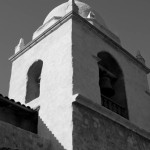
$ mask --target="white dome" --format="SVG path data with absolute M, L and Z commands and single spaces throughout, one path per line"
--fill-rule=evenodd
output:
M 102 25 L 106 27 L 106 25 L 102 17 L 98 15 L 99 14 L 95 11 L 88 5 L 78 0 L 75 0 L 75 2 L 79 10 L 78 9 L 78 13 L 81 17 L 86 18 L 87 18 L 90 12 L 93 12 L 95 15 L 96 20 Z M 54 17 L 55 16 L 62 17 L 66 15 L 67 13 L 67 9 L 69 5 L 69 2 L 65 2 L 67 3 L 64 3 L 60 5 L 55 8 L 47 15 L 46 19 L 45 19 L 43 24 L 44 24 Z
M 94 26 L 108 36 L 119 44 L 121 44 L 119 37 L 118 37 L 109 30 L 104 21 L 102 17 L 94 10 L 87 4 L 84 3 L 79 0 L 74 0 L 76 5 L 78 8 L 78 15 L 79 15 L 85 19 Z M 71 5 L 71 0 L 69 0 L 69 1 L 62 4 L 53 9 L 47 16 L 44 21 L 43 25 L 38 29 L 34 32 L 32 40 L 33 39 L 34 39 L 44 32 L 44 31 L 57 22 L 60 18 L 65 16 L 69 11 L 71 11 L 70 7 Z M 75 8 L 75 12 L 76 11 L 77 9 Z

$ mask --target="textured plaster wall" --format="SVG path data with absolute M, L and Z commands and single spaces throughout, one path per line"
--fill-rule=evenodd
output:
M 73 70 L 74 68 L 73 77 L 73 82 L 74 86 L 73 87 L 73 92 L 76 93 L 74 94 L 79 93 L 88 98 L 93 100 L 95 103 L 100 104 L 101 104 L 100 92 L 99 85 L 99 69 L 97 65 L 96 66 L 97 62 L 92 56 L 92 52 L 94 51 L 95 43 L 97 44 L 95 41 L 95 35 L 90 34 L 90 33 L 89 29 L 84 26 L 84 25 L 77 22 L 75 21 L 77 20 L 73 20 L 73 31 L 72 35 L 73 39 L 73 47 L 72 51 L 73 59 Z M 90 36 L 92 37 L 87 37 Z
M 149 96 L 144 92 L 148 87 L 147 79 L 145 73 L 135 64 L 124 55 L 120 51 L 104 41 L 101 37 L 84 23 L 74 18 L 73 21 L 73 25 L 71 19 L 63 24 L 29 50 L 22 55 L 13 62 L 10 84 L 9 97 L 14 99 L 23 103 L 25 102 L 27 74 L 29 68 L 36 60 L 41 59 L 43 62 L 43 66 L 41 75 L 40 92 L 40 97 L 27 104 L 33 107 L 37 107 L 40 106 L 39 114 L 38 133 L 41 136 L 52 139 L 57 143 L 61 143 L 65 149 L 72 149 L 72 103 L 75 98 L 74 94 L 80 94 L 90 99 L 96 104 L 101 105 L 99 82 L 99 74 L 97 62 L 93 56 L 97 56 L 97 53 L 104 51 L 109 52 L 116 60 L 122 69 L 124 76 L 128 107 L 129 111 L 129 117 L 131 122 L 144 129 L 150 131 L 150 124 L 149 120 L 150 116 L 150 102 Z
M 121 51 L 121 50 L 114 47 L 110 44 L 99 34 L 86 24 L 75 18 L 73 21 L 73 62 L 74 74 L 73 78 L 74 86 L 74 90 L 73 88 L 74 93 L 79 93 L 95 102 L 95 103 L 100 104 L 101 102 L 100 96 L 99 81 L 99 74 L 97 62 L 93 57 L 93 55 L 96 56 L 99 52 L 104 51 L 110 53 L 116 60 L 120 66 L 124 75 L 125 86 L 126 92 L 127 101 L 129 112 L 129 120 L 136 125 L 150 132 L 150 120 L 149 122 L 150 114 L 150 96 L 144 91 L 148 89 L 147 77 L 145 72 L 125 55 Z
M 3 147 L 8 148 L 22 150 L 50 150 L 50 149 L 54 150 L 53 143 L 52 144 L 50 140 L 47 140 L 43 138 L 41 138 L 35 134 L 32 134 L 32 133 L 21 129 L 7 123 L 1 122 L 0 120 L 0 149 L 5 148 Z
M 149 150 L 150 148 L 150 140 L 123 126 L 115 122 L 99 113 L 96 112 L 78 103 L 74 103 L 73 106 L 74 111 L 73 112 L 73 122 L 74 126 L 73 133 L 73 140 L 74 150 L 102 150 Z
M 71 36 L 72 30 L 72 21 L 70 20 L 63 24 L 37 44 L 18 58 L 13 62 L 11 78 L 10 83 L 9 97 L 21 102 L 24 103 L 25 101 L 26 90 L 27 74 L 29 68 L 36 60 L 41 59 L 43 62 L 43 66 L 41 74 L 40 93 L 40 97 L 27 104 L 33 107 L 40 106 L 39 114 L 38 135 L 48 138 L 53 138 L 54 135 L 54 141 L 59 142 L 63 145 L 65 149 L 72 149 L 72 108 L 71 104 L 74 99 L 72 95 L 72 78 L 73 74 L 72 61 L 72 54 L 71 50 L 72 44 L 72 40 Z

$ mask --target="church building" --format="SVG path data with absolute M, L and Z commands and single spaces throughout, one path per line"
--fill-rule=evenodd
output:
M 32 41 L 25 45 L 22 38 L 15 49 L 15 54 L 9 59 L 12 63 L 12 67 L 9 91 L 9 98 L 0 96 L 0 111 L 2 115 L 0 115 L 0 131 L 4 131 L 0 133 L 0 149 L 4 148 L 22 150 L 150 150 L 150 93 L 148 84 L 147 75 L 150 71 L 150 69 L 145 65 L 145 61 L 139 51 L 136 57 L 132 56 L 127 50 L 122 47 L 120 38 L 111 32 L 105 23 L 104 19 L 92 8 L 81 0 L 68 0 L 68 1 L 56 7 L 48 14 L 43 23 L 33 34 Z M 20 114 L 18 117 L 16 114 Z

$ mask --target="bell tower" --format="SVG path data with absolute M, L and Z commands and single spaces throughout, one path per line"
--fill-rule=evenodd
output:
M 107 122 L 104 127 L 100 125 L 105 120 L 104 116 L 128 128 L 130 123 L 149 132 L 150 130 L 150 99 L 148 89 L 147 75 L 150 71 L 147 67 L 123 48 L 120 39 L 116 35 L 111 32 L 100 15 L 88 5 L 79 0 L 71 0 L 60 5 L 52 10 L 45 19 L 43 24 L 34 32 L 32 41 L 25 46 L 22 39 L 15 50 L 15 54 L 10 59 L 12 62 L 12 70 L 10 82 L 9 97 L 10 97 L 35 109 L 39 109 L 38 131 L 38 135 L 49 139 L 53 139 L 53 144 L 58 143 L 65 149 L 70 150 L 75 149 L 89 148 L 99 150 L 101 139 L 105 139 L 101 129 L 107 130 Z

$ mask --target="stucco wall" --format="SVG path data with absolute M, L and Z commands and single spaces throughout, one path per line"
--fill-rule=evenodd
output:
M 73 106 L 74 111 L 73 112 L 73 122 L 74 126 L 73 133 L 73 140 L 74 150 L 85 150 L 89 149 L 94 150 L 141 150 L 149 150 L 150 148 L 150 140 L 133 131 L 132 129 L 129 129 L 114 121 L 113 121 L 105 116 L 102 115 L 102 114 L 95 111 L 78 103 L 74 103 Z
M 150 114 L 150 96 L 144 91 L 148 89 L 148 85 L 146 73 L 141 69 L 139 65 L 135 63 L 124 54 L 123 54 L 119 48 L 112 46 L 111 42 L 105 42 L 108 40 L 102 36 L 85 23 L 75 17 L 73 21 L 73 60 L 74 74 L 73 78 L 74 88 L 74 93 L 79 93 L 88 98 L 92 100 L 94 103 L 101 104 L 99 84 L 99 74 L 97 62 L 93 57 L 93 55 L 96 56 L 99 52 L 103 51 L 107 52 L 113 56 L 116 60 L 121 68 L 124 76 L 125 87 L 128 107 L 129 111 L 129 120 L 136 125 L 150 132 L 150 120 L 149 122 Z
M 72 57 L 71 53 L 72 41 L 71 37 L 72 29 L 72 21 L 70 20 L 58 27 L 47 36 L 38 43 L 31 48 L 13 62 L 10 84 L 9 97 L 21 102 L 24 103 L 25 101 L 26 90 L 27 74 L 29 68 L 36 60 L 41 59 L 43 62 L 43 66 L 41 74 L 40 89 L 40 96 L 28 104 L 32 107 L 40 106 L 39 114 L 38 135 L 48 138 L 52 138 L 54 135 L 58 141 L 67 149 L 72 149 L 72 115 L 71 102 L 75 99 L 72 95 L 72 76 L 73 72 L 72 65 Z
M 0 149 L 5 148 L 3 147 L 8 148 L 22 150 L 45 150 L 54 149 L 53 144 L 50 140 L 47 140 L 38 136 L 37 135 L 27 131 L 21 129 L 7 123 L 0 121 Z
M 43 137 L 50 138 L 54 136 L 64 147 L 66 149 L 72 149 L 72 103 L 75 99 L 76 95 L 73 95 L 79 93 L 92 100 L 95 104 L 101 105 L 99 82 L 99 75 L 97 62 L 93 56 L 97 56 L 98 52 L 105 51 L 111 54 L 116 60 L 122 69 L 124 76 L 127 99 L 130 121 L 136 125 L 146 130 L 150 131 L 150 124 L 149 120 L 150 116 L 150 105 L 149 96 L 144 92 L 148 87 L 147 79 L 144 71 L 140 68 L 118 49 L 107 43 L 103 37 L 95 32 L 83 22 L 75 18 L 73 20 L 73 25 L 71 19 L 55 29 L 47 36 L 27 51 L 13 62 L 10 84 L 9 97 L 14 99 L 23 103 L 25 102 L 27 74 L 29 68 L 36 60 L 41 59 L 43 62 L 43 66 L 41 75 L 40 92 L 40 97 L 27 104 L 33 107 L 40 106 L 39 115 L 38 134 Z

